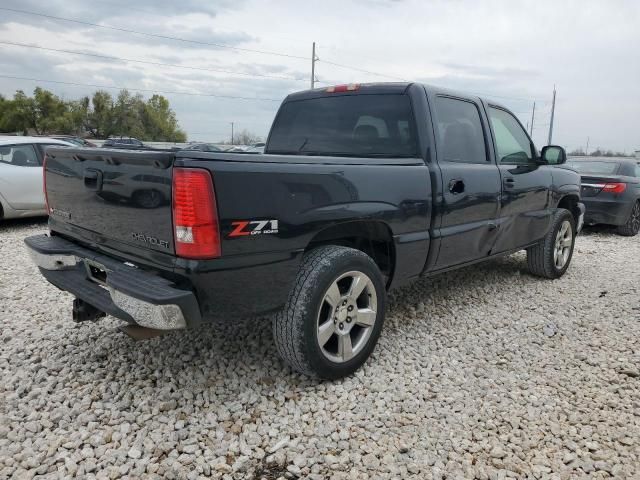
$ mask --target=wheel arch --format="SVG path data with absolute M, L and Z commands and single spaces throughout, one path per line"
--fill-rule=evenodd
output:
M 384 276 L 388 288 L 391 282 L 395 268 L 396 252 L 391 229 L 385 222 L 378 220 L 352 220 L 328 226 L 315 234 L 305 248 L 305 253 L 320 246 L 329 245 L 336 245 L 354 248 L 363 252 L 370 256 L 374 261 Z
M 567 210 L 571 213 L 575 221 L 578 225 L 579 217 L 581 212 L 578 206 L 580 199 L 579 195 L 575 193 L 567 193 L 561 197 L 557 204 L 557 208 L 562 208 Z

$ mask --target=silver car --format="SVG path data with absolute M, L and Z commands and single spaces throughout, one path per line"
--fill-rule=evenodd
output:
M 42 167 L 45 150 L 47 146 L 75 146 L 72 144 L 64 141 L 43 137 L 0 136 L 0 219 L 47 215 L 43 190 Z

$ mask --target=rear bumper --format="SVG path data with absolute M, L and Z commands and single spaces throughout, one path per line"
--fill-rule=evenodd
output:
M 633 203 L 631 202 L 619 200 L 598 200 L 594 198 L 587 197 L 582 199 L 586 207 L 585 218 L 585 223 L 589 225 L 597 224 L 622 225 L 626 222 L 630 214 Z
M 170 281 L 157 275 L 80 246 L 61 237 L 41 235 L 26 238 L 25 242 L 34 261 L 45 278 L 56 287 L 69 292 L 100 310 L 128 322 L 150 328 L 166 330 L 184 328 L 201 322 L 201 312 L 195 295 L 192 291 L 178 288 Z M 94 275 L 90 267 L 97 268 L 100 275 Z

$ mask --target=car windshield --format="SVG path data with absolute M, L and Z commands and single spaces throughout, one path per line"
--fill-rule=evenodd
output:
M 391 94 L 343 95 L 293 101 L 284 104 L 276 119 L 269 139 L 268 152 L 275 154 L 319 155 L 369 157 L 415 157 L 417 153 L 416 131 L 409 97 L 405 95 Z
M 580 173 L 608 174 L 615 174 L 618 170 L 620 164 L 616 162 L 612 162 L 578 161 L 570 161 L 566 164 Z

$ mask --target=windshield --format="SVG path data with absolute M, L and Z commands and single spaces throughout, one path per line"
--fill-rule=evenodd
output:
M 268 145 L 268 153 L 283 154 L 370 157 L 415 157 L 417 153 L 417 146 L 414 121 L 409 97 L 405 95 L 378 94 L 374 95 L 352 95 L 330 96 L 289 102 L 283 105 L 275 121 Z
M 581 173 L 608 174 L 616 174 L 619 166 L 618 162 L 600 162 L 586 161 L 582 162 L 578 161 L 568 161 L 566 165 L 570 167 Z

